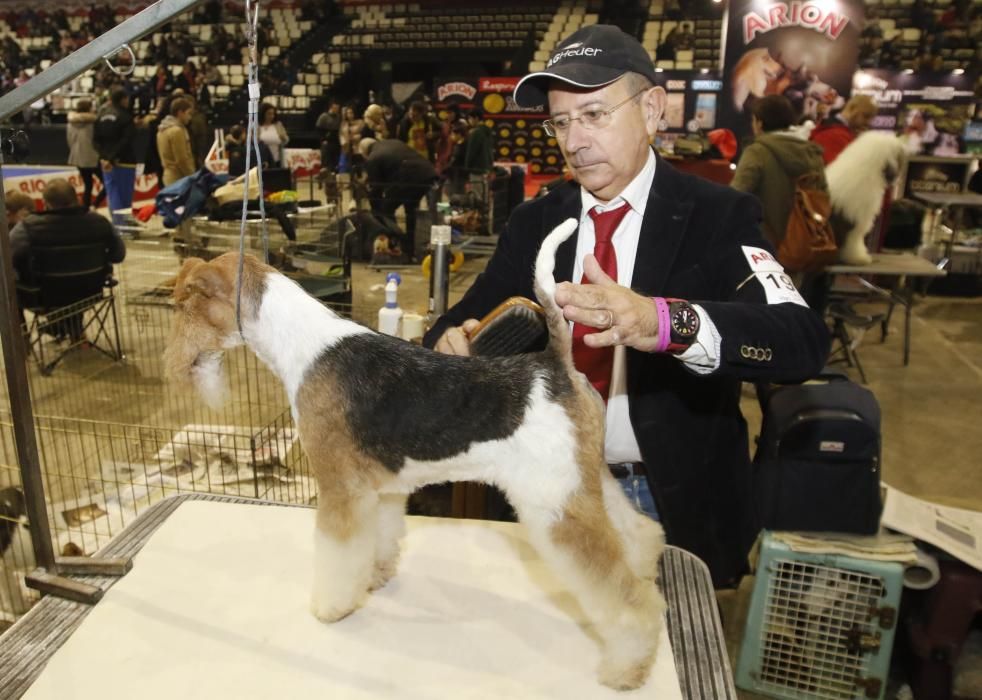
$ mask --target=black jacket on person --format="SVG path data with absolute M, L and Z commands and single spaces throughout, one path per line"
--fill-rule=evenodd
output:
M 627 349 L 627 379 L 630 416 L 668 542 L 691 551 L 708 564 L 716 586 L 732 585 L 746 570 L 746 556 L 758 532 L 751 496 L 751 465 L 746 422 L 740 411 L 741 382 L 793 382 L 807 379 L 821 371 L 829 350 L 829 334 L 820 317 L 808 308 L 792 303 L 768 304 L 764 285 L 771 282 L 752 273 L 747 247 L 774 252 L 760 232 L 761 210 L 753 197 L 678 171 L 659 158 L 641 229 L 632 281 L 633 289 L 642 295 L 681 298 L 701 305 L 721 335 L 720 368 L 707 375 L 697 375 L 675 357 Z M 580 187 L 574 182 L 560 186 L 544 197 L 516 207 L 486 269 L 459 302 L 439 319 L 423 340 L 431 348 L 448 328 L 471 318 L 480 319 L 506 298 L 517 295 L 533 298 L 532 277 L 537 251 L 546 235 L 566 218 L 581 218 Z M 572 280 L 576 234 L 558 248 L 555 272 L 558 281 Z M 749 353 L 747 347 L 771 350 Z
M 133 165 L 137 162 L 136 150 L 134 145 L 135 129 L 134 119 L 130 110 L 114 106 L 110 104 L 99 111 L 93 132 L 93 141 L 101 159 L 107 160 L 113 163 Z
M 437 174 L 433 164 L 405 143 L 395 139 L 384 139 L 374 144 L 370 153 L 365 161 L 364 168 L 367 175 L 370 189 L 374 191 L 383 190 L 390 185 L 429 185 L 436 179 Z
M 245 173 L 245 167 L 246 145 L 243 143 L 237 143 L 226 139 L 225 145 L 227 158 L 229 163 L 229 168 L 228 173 L 230 177 L 237 177 Z M 259 151 L 262 162 L 262 168 L 267 168 L 276 166 L 271 152 L 266 144 L 260 141 L 259 144 Z M 256 155 L 254 149 L 250 156 L 250 169 L 256 166 Z
M 124 260 L 126 253 L 125 243 L 111 223 L 104 217 L 79 206 L 49 210 L 27 216 L 10 231 L 11 254 L 14 268 L 20 281 L 32 283 L 31 258 L 32 246 L 49 246 L 81 244 L 102 242 L 105 246 L 108 264 L 120 263 Z

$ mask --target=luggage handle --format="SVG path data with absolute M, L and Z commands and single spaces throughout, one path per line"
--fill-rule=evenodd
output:
M 825 366 L 813 379 L 824 379 L 830 381 L 851 381 L 847 374 L 840 370 L 829 368 L 831 367 Z
M 802 386 L 804 382 L 800 383 L 782 384 L 774 384 L 766 382 L 755 382 L 754 385 L 757 393 L 758 403 L 763 413 L 766 409 L 766 405 L 772 394 L 776 389 L 787 386 Z M 825 380 L 829 382 L 851 382 L 850 378 L 843 372 L 826 366 L 817 374 L 810 379 L 818 379 Z

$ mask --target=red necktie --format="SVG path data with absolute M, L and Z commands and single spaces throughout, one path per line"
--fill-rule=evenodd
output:
M 589 347 L 583 342 L 583 336 L 603 330 L 574 322 L 572 351 L 576 368 L 583 372 L 606 402 L 611 380 L 614 352 L 614 347 L 595 348 Z M 616 255 L 612 241 L 612 237 L 620 223 L 631 207 L 626 203 L 622 206 L 604 213 L 591 208 L 589 215 L 594 222 L 595 236 L 594 255 L 605 273 L 615 281 L 618 279 Z M 583 283 L 587 282 L 584 275 Z

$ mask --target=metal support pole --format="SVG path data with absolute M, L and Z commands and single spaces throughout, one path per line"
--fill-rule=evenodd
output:
M 0 121 L 4 121 L 27 106 L 70 81 L 107 56 L 114 54 L 125 44 L 140 38 L 166 24 L 178 15 L 200 3 L 203 0 L 160 0 L 90 42 L 40 73 L 26 83 L 0 98 Z
M 0 186 L 0 249 L 0 330 L 16 450 L 21 469 L 27 513 L 30 522 L 35 560 L 39 567 L 54 571 L 55 561 L 43 490 L 43 485 L 34 427 L 33 411 L 26 369 L 26 346 L 20 321 L 21 317 L 17 300 L 16 284 L 11 255 L 4 192 Z M 0 149 L 0 181 L 2 181 L 2 149 Z
M 100 589 L 59 577 L 44 497 L 43 486 L 26 365 L 26 346 L 21 327 L 21 316 L 17 300 L 4 192 L 0 186 L 0 255 L 0 331 L 16 449 L 22 473 L 22 479 L 36 562 L 43 571 L 34 573 L 33 577 L 45 580 L 41 590 L 92 603 L 102 596 Z M 79 75 L 106 56 L 112 55 L 124 45 L 153 31 L 202 0 L 160 0 L 154 4 L 100 36 L 9 93 L 0 98 L 0 122 Z M 3 175 L 2 143 L 0 143 L 0 183 Z

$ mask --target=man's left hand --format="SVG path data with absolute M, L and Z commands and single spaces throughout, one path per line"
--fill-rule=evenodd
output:
M 555 300 L 563 310 L 565 319 L 599 329 L 596 333 L 585 335 L 583 341 L 589 347 L 600 347 L 623 345 L 645 352 L 653 352 L 658 345 L 658 317 L 654 301 L 620 285 L 605 273 L 593 255 L 587 255 L 584 260 L 584 275 L 582 284 L 564 282 L 557 286 Z

